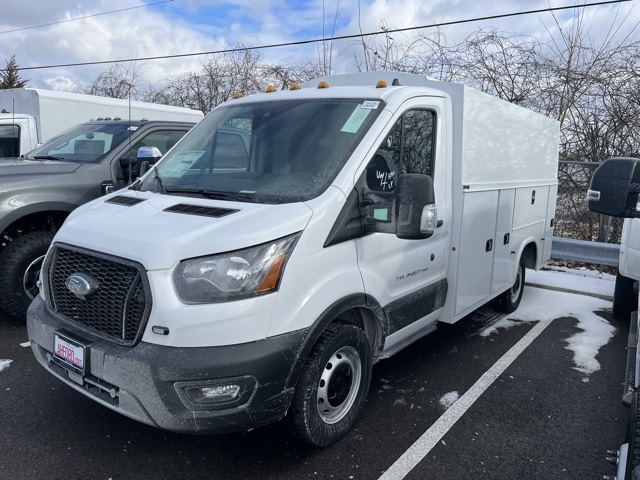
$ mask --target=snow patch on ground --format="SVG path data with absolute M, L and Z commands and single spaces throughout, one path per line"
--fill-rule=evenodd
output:
M 578 319 L 577 327 L 582 330 L 566 340 L 568 349 L 572 351 L 576 370 L 588 375 L 600 369 L 600 365 L 596 358 L 600 348 L 608 343 L 615 332 L 615 328 L 594 312 L 611 308 L 610 301 L 586 295 L 578 295 L 527 286 L 524 292 L 521 304 L 516 311 L 480 332 L 481 336 L 486 337 L 502 328 L 506 329 L 524 322 L 531 322 L 569 317 Z M 535 283 L 556 287 L 587 291 L 583 284 L 575 283 L 581 271 L 559 272 L 534 272 L 530 273 L 541 273 Z M 612 296 L 616 277 L 602 273 L 602 278 L 586 273 L 584 279 L 589 279 L 589 292 Z M 531 276 L 527 270 L 527 281 L 531 281 Z
M 13 360 L 4 359 L 0 359 L 0 372 L 5 369 L 9 367 L 9 365 L 12 361 Z
M 441 405 L 446 409 L 450 408 L 459 398 L 460 397 L 458 392 L 457 391 L 453 391 L 446 394 L 442 397 L 440 398 L 439 403 Z
M 590 270 L 583 267 L 578 269 L 569 269 L 565 267 L 548 266 L 543 270 L 536 271 L 530 269 L 526 269 L 525 280 L 529 283 L 583 292 L 609 296 L 613 296 L 615 284 L 615 275 L 605 273 L 601 273 L 596 270 Z
M 482 337 L 487 337 L 496 332 L 501 328 L 505 330 L 522 323 L 526 323 L 526 321 L 514 320 L 509 317 L 504 317 L 480 331 L 479 334 Z

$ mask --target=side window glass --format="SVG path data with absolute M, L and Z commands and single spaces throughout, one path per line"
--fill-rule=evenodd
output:
M 231 127 L 223 127 L 218 132 L 215 144 L 215 151 L 213 161 L 214 169 L 219 170 L 229 170 L 246 171 L 248 166 L 249 159 L 248 148 L 249 139 L 245 132 L 239 128 Z
M 431 111 L 421 110 L 407 112 L 404 116 L 404 141 L 402 151 L 402 173 L 416 173 L 425 174 L 433 176 L 433 146 L 435 113 Z
M 0 158 L 7 157 L 19 157 L 19 150 L 20 128 L 16 125 L 7 125 L 5 126 L 0 126 Z
M 396 123 L 387 137 L 380 146 L 372 159 L 369 163 L 366 169 L 366 178 L 367 186 L 370 190 L 378 192 L 392 192 L 395 188 L 395 180 L 397 175 L 400 158 L 400 152 L 402 132 L 402 118 Z
M 398 120 L 389 133 L 366 168 L 366 180 L 367 186 L 371 191 L 386 192 L 393 192 L 398 175 L 404 173 L 418 173 L 433 176 L 434 152 L 434 138 L 435 112 L 427 110 L 413 110 L 407 112 Z
M 157 130 L 149 133 L 141 138 L 137 139 L 126 151 L 124 155 L 120 158 L 116 168 L 122 169 L 116 173 L 118 179 L 122 178 L 125 182 L 136 179 L 139 175 L 139 167 L 137 159 L 137 154 L 139 149 L 144 146 L 152 146 L 158 148 L 162 155 L 164 155 L 183 136 L 188 132 L 185 130 Z
M 153 146 L 158 148 L 163 155 L 181 138 L 186 134 L 186 130 L 161 130 L 157 131 L 154 131 L 139 139 L 134 143 L 132 144 L 123 157 L 132 160 L 136 159 L 139 148 L 145 146 Z

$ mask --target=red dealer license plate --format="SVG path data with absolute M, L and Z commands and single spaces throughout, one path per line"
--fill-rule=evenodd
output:
M 54 360 L 63 367 L 83 376 L 85 372 L 87 347 L 80 342 L 69 338 L 58 333 L 55 333 L 54 338 Z

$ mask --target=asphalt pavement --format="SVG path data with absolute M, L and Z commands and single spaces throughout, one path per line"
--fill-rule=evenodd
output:
M 37 364 L 28 345 L 25 323 L 0 317 L 0 360 L 12 360 L 0 373 L 0 478 L 5 480 L 80 479 L 347 479 L 380 479 L 385 475 L 394 479 L 589 479 L 614 474 L 614 466 L 606 462 L 607 450 L 616 449 L 624 439 L 627 409 L 621 402 L 628 326 L 604 311 L 601 316 L 617 328 L 612 338 L 597 354 L 601 369 L 587 376 L 576 369 L 566 339 L 579 331 L 576 318 L 556 318 L 547 325 L 490 380 L 455 421 L 442 423 L 443 416 L 456 410 L 440 403 L 444 398 L 466 399 L 492 371 L 538 324 L 525 322 L 486 337 L 477 334 L 498 318 L 487 308 L 453 325 L 446 325 L 398 354 L 375 365 L 368 400 L 356 426 L 345 439 L 326 449 L 311 448 L 292 436 L 281 422 L 243 433 L 214 436 L 179 435 L 146 426 L 111 411 L 67 387 Z M 426 433 L 438 429 L 430 447 L 419 451 L 409 470 L 395 469 Z

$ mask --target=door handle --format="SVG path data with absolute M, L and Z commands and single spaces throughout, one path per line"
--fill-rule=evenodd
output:
M 485 249 L 486 252 L 490 252 L 493 248 L 493 239 L 489 239 L 491 240 L 487 240 L 486 244 Z

